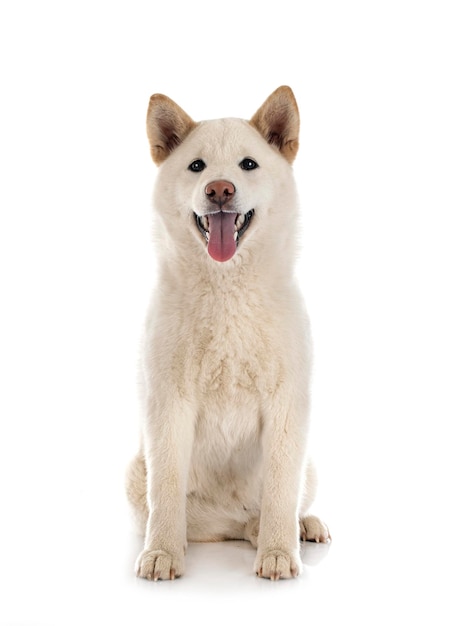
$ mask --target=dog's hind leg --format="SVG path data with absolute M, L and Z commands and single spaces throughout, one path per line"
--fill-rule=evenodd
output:
M 306 515 L 315 498 L 317 485 L 317 479 L 315 467 L 311 461 L 309 461 L 305 470 L 305 479 L 303 495 L 299 516 L 300 538 L 304 541 L 311 541 L 325 543 L 331 539 L 328 527 L 317 517 L 313 515 Z
M 299 519 L 300 531 L 300 536 L 303 541 L 311 541 L 319 543 L 327 543 L 331 538 L 329 530 L 322 520 L 312 514 Z
M 259 522 L 259 516 L 251 518 L 246 524 L 244 530 L 244 539 L 250 542 L 253 547 L 256 548 L 258 547 Z
M 138 532 L 144 536 L 146 529 L 146 525 L 149 514 L 147 500 L 147 485 L 146 468 L 143 454 L 140 450 L 130 463 L 127 471 L 126 482 L 126 491 L 128 499 L 132 509 Z

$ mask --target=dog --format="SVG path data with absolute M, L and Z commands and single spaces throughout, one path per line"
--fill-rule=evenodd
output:
M 128 469 L 127 493 L 145 542 L 136 564 L 136 575 L 151 580 L 171 580 L 182 575 L 187 542 L 209 542 L 236 539 L 248 540 L 256 549 L 255 571 L 258 576 L 273 580 L 295 577 L 301 571 L 300 540 L 330 542 L 329 528 L 319 519 L 307 513 L 315 497 L 316 476 L 307 452 L 312 347 L 309 321 L 294 275 L 299 214 L 296 187 L 291 165 L 298 150 L 299 112 L 292 90 L 284 85 L 273 92 L 249 121 L 233 118 L 196 122 L 169 97 L 157 93 L 150 98 L 147 116 L 147 131 L 153 161 L 159 166 L 154 191 L 155 226 L 159 265 L 155 295 L 147 317 L 141 353 L 140 383 L 143 412 L 140 450 Z

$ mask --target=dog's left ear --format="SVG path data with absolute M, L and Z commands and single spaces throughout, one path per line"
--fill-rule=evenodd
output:
M 286 86 L 281 86 L 272 93 L 254 115 L 249 123 L 256 128 L 269 144 L 276 146 L 280 152 L 290 164 L 295 159 L 299 145 L 299 128 L 300 122 L 298 109 L 295 97 L 290 87 Z

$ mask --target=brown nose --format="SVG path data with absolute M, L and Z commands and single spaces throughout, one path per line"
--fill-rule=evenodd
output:
M 223 180 L 217 180 L 219 181 L 214 181 L 208 184 L 205 189 L 205 193 L 210 202 L 217 204 L 220 209 L 226 204 L 233 198 L 235 193 L 235 189 L 234 185 L 230 182 Z

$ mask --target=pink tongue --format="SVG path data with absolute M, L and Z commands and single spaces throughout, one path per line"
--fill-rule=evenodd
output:
M 235 228 L 235 221 L 237 217 L 237 213 L 229 213 L 220 212 L 208 215 L 209 225 L 209 233 L 208 252 L 213 259 L 217 261 L 224 262 L 232 258 L 236 251 L 236 242 L 234 238 Z

